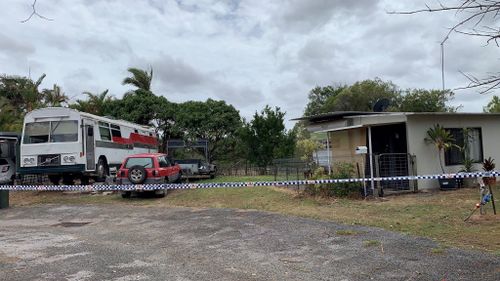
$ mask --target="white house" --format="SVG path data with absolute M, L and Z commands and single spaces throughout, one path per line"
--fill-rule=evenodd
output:
M 333 166 L 337 162 L 349 161 L 363 164 L 361 174 L 369 177 L 372 166 L 375 176 L 415 175 L 437 174 L 441 173 L 437 148 L 425 141 L 427 130 L 437 124 L 441 125 L 453 135 L 457 146 L 463 147 L 466 138 L 469 146 L 469 157 L 475 162 L 474 167 L 479 172 L 482 168 L 481 164 L 484 158 L 491 157 L 500 161 L 500 114 L 480 113 L 461 113 L 367 112 L 336 112 L 295 119 L 305 121 L 310 132 L 327 132 L 330 150 L 329 151 L 330 162 Z M 463 167 L 464 152 L 457 148 L 453 148 L 442 154 L 446 173 L 459 172 Z M 438 188 L 438 180 L 423 180 L 418 182 L 418 189 Z M 370 166 L 370 158 L 357 156 L 354 149 L 359 146 L 367 146 L 369 154 L 373 155 Z M 401 182 L 394 186 L 385 182 L 389 187 L 406 190 L 416 188 L 415 183 Z M 469 137 L 464 138 L 464 131 L 467 127 Z

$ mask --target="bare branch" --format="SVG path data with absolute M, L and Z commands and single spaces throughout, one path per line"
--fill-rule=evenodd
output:
M 24 20 L 20 21 L 21 23 L 25 23 L 29 21 L 33 16 L 36 16 L 42 19 L 49 21 L 53 21 L 53 19 L 49 18 L 46 17 L 38 13 L 36 9 L 36 4 L 37 0 L 34 0 L 32 6 L 31 4 L 32 9 L 32 13 Z
M 462 87 L 456 88 L 453 90 L 475 89 L 479 89 L 479 94 L 484 94 L 490 92 L 491 90 L 498 89 L 500 88 L 500 77 L 498 74 L 494 75 L 492 75 L 484 79 L 480 79 L 472 75 L 464 73 L 461 70 L 460 73 L 466 77 L 469 81 L 468 85 Z

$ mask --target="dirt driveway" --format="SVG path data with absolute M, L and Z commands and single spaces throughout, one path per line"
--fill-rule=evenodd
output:
M 257 211 L 246 211 L 227 209 L 207 209 L 167 208 L 115 205 L 41 205 L 0 210 L 0 280 L 285 280 L 494 280 L 500 280 L 500 257 L 450 248 L 443 248 L 431 241 L 373 228 L 340 225 L 334 223 L 286 216 Z

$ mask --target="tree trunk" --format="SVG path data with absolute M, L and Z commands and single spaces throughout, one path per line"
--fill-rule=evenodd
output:
M 443 174 L 445 173 L 445 172 L 442 159 L 442 150 L 438 150 L 438 154 L 440 166 Z

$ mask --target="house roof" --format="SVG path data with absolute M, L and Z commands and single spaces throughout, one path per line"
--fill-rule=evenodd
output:
M 319 122 L 335 120 L 350 116 L 371 115 L 375 114 L 373 113 L 375 112 L 355 111 L 334 111 L 336 112 L 332 112 L 314 115 L 301 117 L 299 118 L 292 119 L 292 121 L 301 121 L 303 120 L 313 122 Z M 380 113 L 383 114 L 385 113 Z
M 337 120 L 346 118 L 363 117 L 369 117 L 386 116 L 390 115 L 395 116 L 406 116 L 411 115 L 430 116 L 434 115 L 447 116 L 453 115 L 460 116 L 500 116 L 500 113 L 493 113 L 471 112 L 375 112 L 353 111 L 337 111 L 327 113 L 303 117 L 292 119 L 292 121 L 308 121 L 312 123 L 317 123 Z

